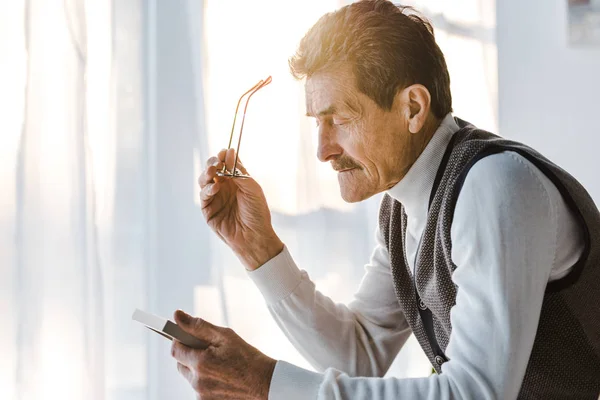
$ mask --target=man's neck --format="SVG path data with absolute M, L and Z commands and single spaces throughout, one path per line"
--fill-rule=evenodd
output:
M 396 200 L 402 203 L 406 208 L 407 214 L 412 215 L 421 215 L 426 212 L 426 205 L 427 199 L 431 191 L 437 170 L 451 137 L 460 129 L 450 113 L 447 116 L 436 124 L 431 123 L 426 132 L 424 131 L 423 139 L 419 144 L 424 147 L 415 152 L 417 158 L 412 164 L 409 170 L 399 182 L 393 187 L 388 189 L 388 193 Z M 430 130 L 436 127 L 432 134 Z M 421 209 L 425 204 L 425 210 Z
M 410 144 L 410 157 L 412 160 L 411 164 L 402 172 L 398 180 L 394 184 L 390 185 L 390 188 L 403 179 L 413 165 L 423 152 L 435 134 L 441 124 L 442 120 L 437 118 L 431 113 L 427 118 L 424 125 L 418 133 L 414 134 Z
M 442 120 L 437 118 L 431 113 L 427 118 L 420 132 L 416 135 L 414 150 L 415 148 L 415 154 L 414 160 L 416 161 L 422 153 L 429 143 L 438 129 L 441 124 Z

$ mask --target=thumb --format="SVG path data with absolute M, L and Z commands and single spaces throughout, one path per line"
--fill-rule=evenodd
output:
M 174 314 L 175 322 L 186 332 L 197 338 L 212 344 L 216 344 L 223 341 L 223 336 L 220 328 L 200 318 L 193 317 L 181 310 L 177 310 Z

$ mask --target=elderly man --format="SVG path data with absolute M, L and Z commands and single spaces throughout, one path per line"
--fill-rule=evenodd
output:
M 450 82 L 444 56 L 436 44 L 430 24 L 409 10 L 382 0 L 364 0 L 322 17 L 303 39 L 290 64 L 296 78 L 305 78 L 307 112 L 319 125 L 318 158 L 337 171 L 341 195 L 347 202 L 357 202 L 384 191 L 374 252 L 355 298 L 349 305 L 336 304 L 316 290 L 307 273 L 299 269 L 271 225 L 268 205 L 258 183 L 251 179 L 234 179 L 215 176 L 224 165 L 231 170 L 235 153 L 223 151 L 210 160 L 200 179 L 202 210 L 209 225 L 237 255 L 264 296 L 271 313 L 293 344 L 320 372 L 313 372 L 267 357 L 243 341 L 233 332 L 177 311 L 175 320 L 187 331 L 211 343 L 207 350 L 195 350 L 175 343 L 172 350 L 179 369 L 203 399 L 561 399 L 598 399 L 600 384 L 600 214 L 587 192 L 573 177 L 530 148 L 485 132 L 452 115 Z M 421 379 L 382 378 L 409 335 L 413 332 L 437 373 Z

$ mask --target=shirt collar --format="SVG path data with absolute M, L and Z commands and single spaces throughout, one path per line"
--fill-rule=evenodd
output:
M 404 205 L 406 214 L 410 217 L 419 219 L 427 217 L 429 197 L 434 183 L 436 175 L 447 146 L 454 133 L 460 129 L 451 113 L 448 113 L 443 120 L 424 150 L 409 170 L 403 179 L 387 191 L 390 196 Z

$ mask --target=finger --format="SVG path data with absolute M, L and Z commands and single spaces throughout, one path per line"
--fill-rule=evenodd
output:
M 206 167 L 214 166 L 215 165 L 220 162 L 220 159 L 218 157 L 214 156 L 213 156 L 209 158 L 206 163 Z
M 178 363 L 182 364 L 190 370 L 199 365 L 199 361 L 202 354 L 202 350 L 189 347 L 174 339 L 171 346 L 171 355 Z
M 193 374 L 191 370 L 186 366 L 183 364 L 179 362 L 177 362 L 177 369 L 180 374 L 189 382 L 191 382 L 193 378 Z
M 235 162 L 235 160 L 236 154 L 234 149 L 230 149 L 226 151 L 225 162 L 228 170 L 234 172 L 233 169 Z M 237 166 L 236 166 L 243 174 L 247 174 L 247 171 L 238 156 Z
M 220 188 L 220 184 L 218 181 L 207 185 L 203 187 L 200 193 L 200 198 L 203 203 L 207 203 L 211 201 L 214 196 L 219 192 Z
M 214 178 L 216 175 L 217 168 L 214 166 L 210 166 L 204 171 L 202 173 L 198 179 L 198 183 L 201 189 L 202 188 L 203 188 L 214 180 Z
M 209 322 L 202 319 L 193 317 L 181 310 L 177 310 L 174 314 L 175 321 L 183 330 L 199 339 L 204 340 L 212 344 L 220 344 L 223 340 L 223 328 L 214 325 Z
M 225 157 L 228 149 L 222 149 L 217 155 L 218 160 L 222 162 L 226 161 L 225 160 Z
M 201 188 L 202 188 L 210 183 L 215 179 L 217 171 L 223 167 L 223 163 L 219 162 L 218 163 L 209 167 L 204 171 L 202 173 L 198 179 L 198 183 Z

